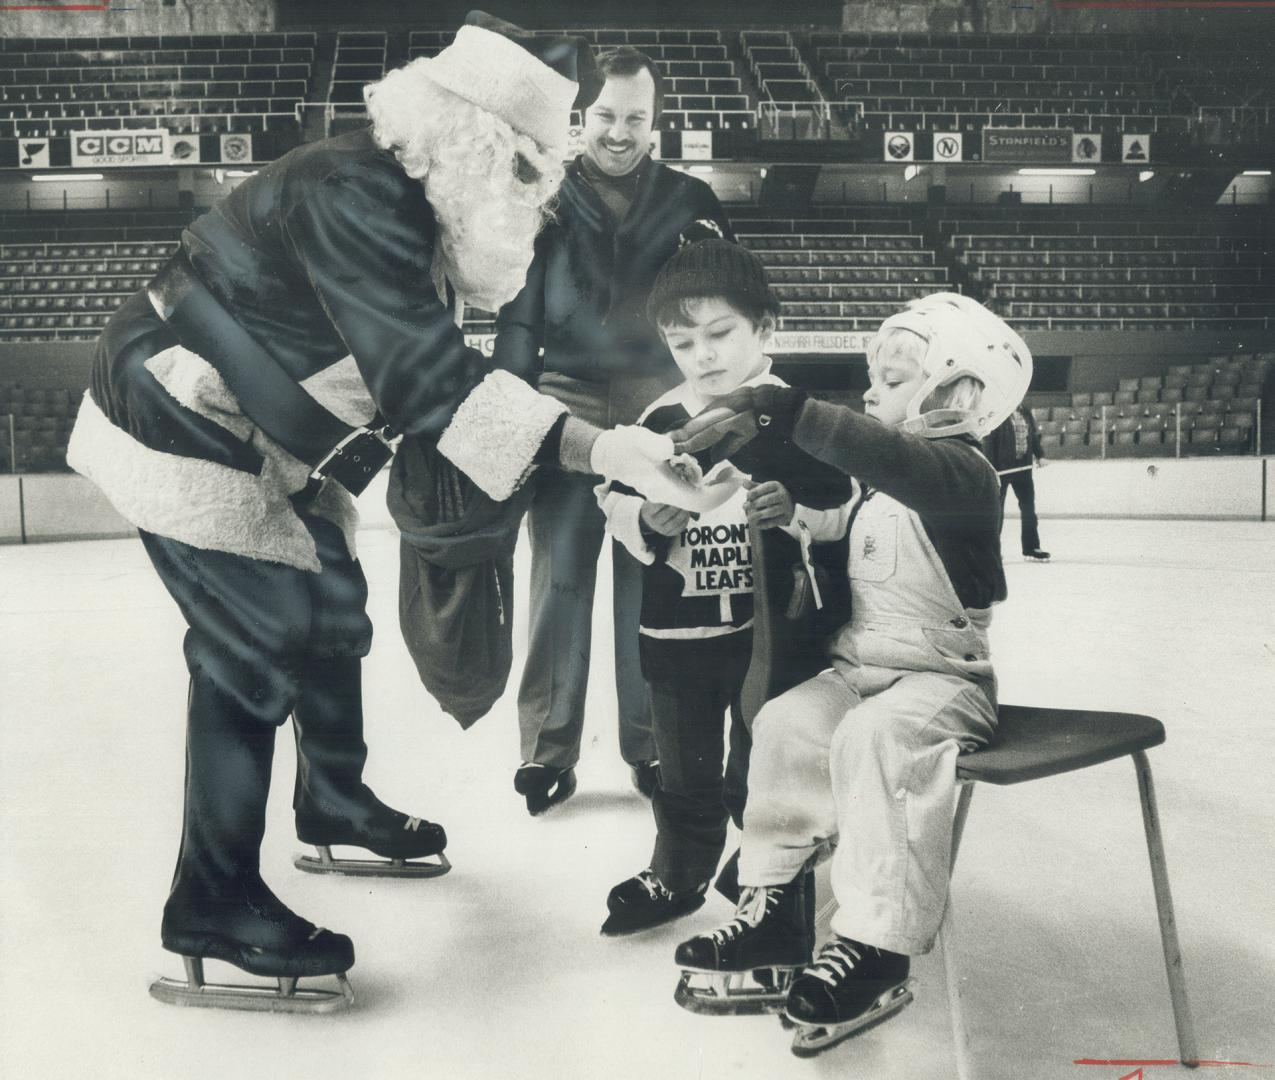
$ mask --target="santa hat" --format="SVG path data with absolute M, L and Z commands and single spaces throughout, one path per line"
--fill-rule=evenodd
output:
M 411 65 L 440 86 L 506 121 L 512 127 L 536 140 L 545 150 L 565 152 L 571 109 L 588 107 L 603 85 L 590 48 L 584 38 L 565 36 L 537 36 L 482 11 L 471 11 L 452 42 L 435 57 L 417 60 Z

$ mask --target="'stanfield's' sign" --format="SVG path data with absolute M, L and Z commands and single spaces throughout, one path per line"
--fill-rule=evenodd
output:
M 984 162 L 1008 162 L 1024 164 L 1070 164 L 1072 160 L 1072 128 L 992 128 L 982 129 L 982 158 Z

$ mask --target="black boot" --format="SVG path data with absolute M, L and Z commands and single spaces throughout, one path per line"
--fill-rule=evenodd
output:
M 814 920 L 814 888 L 813 871 L 805 870 L 789 883 L 781 886 L 747 887 L 742 890 L 735 918 L 716 930 L 684 941 L 676 948 L 675 961 L 682 968 L 704 971 L 746 971 L 762 968 L 803 966 L 809 963 L 813 950 Z
M 648 868 L 631 878 L 620 883 L 611 890 L 607 900 L 609 914 L 601 929 L 603 936 L 618 936 L 655 927 L 697 910 L 704 904 L 707 882 L 696 888 L 675 892 L 668 889 L 652 869 Z
M 358 657 L 311 658 L 293 714 L 298 756 L 294 804 L 298 839 L 317 846 L 347 845 L 366 849 L 385 859 L 401 860 L 441 854 L 447 843 L 442 826 L 396 811 L 381 802 L 361 780 L 368 749 L 363 739 L 361 663 Z
M 260 976 L 295 977 L 344 973 L 355 962 L 351 939 L 317 927 L 291 912 L 266 886 L 259 874 L 259 848 L 263 836 L 275 732 L 272 725 L 246 713 L 202 674 L 192 677 L 188 712 L 186 786 L 181 848 L 170 894 L 164 909 L 161 935 L 164 948 L 187 957 L 218 959 Z
M 517 792 L 524 796 L 529 814 L 536 816 L 567 800 L 576 790 L 577 784 L 574 769 L 570 767 L 562 769 L 536 763 L 524 763 L 515 774 L 514 787 Z

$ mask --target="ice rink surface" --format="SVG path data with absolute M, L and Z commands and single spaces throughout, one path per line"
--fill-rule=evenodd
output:
M 446 825 L 453 872 L 433 881 L 389 881 L 304 875 L 294 870 L 290 802 L 294 763 L 290 730 L 280 731 L 263 862 L 264 877 L 300 915 L 354 937 L 356 1007 L 331 1018 L 174 1009 L 147 997 L 151 978 L 180 973 L 180 960 L 159 948 L 159 917 L 179 838 L 185 688 L 180 618 L 135 539 L 0 548 L 0 1074 L 9 1080 L 231 1078 L 338 1080 L 463 1077 L 575 1080 L 772 1080 L 779 1077 L 947 1078 L 954 1075 L 943 968 L 937 952 L 916 962 L 917 1001 L 892 1021 L 807 1062 L 796 1059 L 775 1017 L 704 1018 L 673 1004 L 675 943 L 730 916 L 729 904 L 714 895 L 699 913 L 641 937 L 606 940 L 598 935 L 608 888 L 646 865 L 654 832 L 649 807 L 632 789 L 616 748 L 608 618 L 599 617 L 579 794 L 549 816 L 531 820 L 510 783 L 519 758 L 513 690 L 467 734 L 437 709 L 420 685 L 396 627 L 397 537 L 372 528 L 359 534 L 378 637 L 365 668 L 370 783 L 386 802 Z M 1021 563 L 1014 520 L 1005 531 L 1010 599 L 996 611 L 992 637 L 1003 702 L 1145 712 L 1165 721 L 1168 743 L 1151 751 L 1191 1002 L 1204 1058 L 1264 1064 L 1208 1069 L 1207 1076 L 1275 1076 L 1275 524 L 1046 520 L 1041 526 L 1051 565 Z M 1065 776 L 1006 789 L 977 789 L 953 886 L 956 944 L 978 1078 L 1117 1080 L 1132 1068 L 1073 1064 L 1079 1059 L 1165 1059 L 1176 1051 L 1133 768 L 1127 759 Z M 520 552 L 515 677 L 525 648 L 525 552 Z M 1176 1068 L 1147 1067 L 1146 1079 L 1185 1074 Z M 224 981 L 233 971 L 210 963 L 208 977 Z

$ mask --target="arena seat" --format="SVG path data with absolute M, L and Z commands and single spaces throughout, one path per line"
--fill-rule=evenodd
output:
M 63 134 L 87 128 L 165 128 L 186 132 L 260 130 L 295 123 L 296 107 L 307 95 L 316 42 L 314 32 L 290 32 L 285 34 L 233 35 L 203 35 L 185 38 L 183 47 L 165 48 L 172 38 L 97 38 L 75 39 L 45 39 L 44 49 L 24 49 L 24 39 L 0 40 L 0 71 L 5 74 L 0 90 L 0 115 L 13 120 L 17 137 Z

